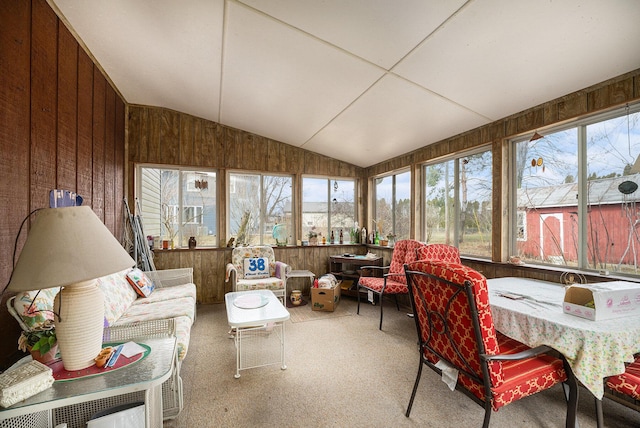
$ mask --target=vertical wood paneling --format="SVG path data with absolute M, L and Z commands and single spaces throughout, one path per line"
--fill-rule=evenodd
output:
M 31 174 L 30 199 L 31 209 L 40 208 L 45 208 L 49 206 L 49 192 L 56 187 L 56 128 L 57 104 L 56 100 L 57 90 L 57 32 L 58 22 L 56 16 L 44 0 L 33 0 L 32 5 L 31 86 L 31 156 L 30 169 Z
M 93 123 L 93 64 L 89 56 L 82 50 L 80 50 L 78 56 L 77 117 L 77 191 L 84 199 L 84 205 L 91 205 L 93 193 L 93 189 L 92 185 L 93 181 Z
M 58 85 L 57 108 L 57 177 L 56 188 L 73 191 L 77 191 L 76 171 L 77 167 L 76 161 L 77 143 L 77 97 L 78 77 L 77 73 L 78 67 L 78 44 L 66 27 L 62 25 L 59 27 L 58 46 Z
M 96 66 L 94 67 L 93 92 L 93 158 L 93 180 L 91 205 L 94 211 L 100 219 L 104 221 L 104 198 L 105 178 L 104 174 L 105 170 L 105 97 L 106 81 Z
M 126 110 L 124 101 L 117 95 L 115 98 L 115 128 L 114 132 L 115 136 L 114 184 L 115 189 L 114 194 L 115 226 L 114 235 L 117 239 L 122 240 L 123 234 L 123 199 L 127 189 L 124 188 L 125 178 L 125 118 Z
M 141 119 L 142 109 L 138 108 L 129 108 L 128 113 L 127 126 L 127 131 L 129 140 L 128 149 L 128 153 L 129 161 L 134 162 L 140 161 L 140 146 L 142 138 L 141 135 Z
M 104 163 L 104 223 L 110 230 L 114 231 L 116 222 L 115 203 L 114 197 L 116 192 L 115 183 L 115 176 L 116 172 L 115 165 L 115 93 L 112 87 L 107 84 L 105 95 L 105 140 Z
M 183 115 L 180 118 L 180 138 L 179 136 L 180 162 L 181 165 L 195 165 L 194 160 L 194 120 L 193 116 Z
M 167 164 L 179 164 L 180 146 L 180 118 L 177 112 L 170 110 L 162 110 L 160 118 L 160 139 L 159 143 L 160 159 L 160 163 Z
M 161 163 L 160 147 L 161 129 L 162 115 L 162 111 L 158 109 L 148 109 L 148 117 L 149 127 L 147 130 L 147 157 L 146 162 L 155 163 Z
M 0 0 L 0 146 L 3 155 L 1 159 L 0 201 L 2 208 L 0 219 L 0 283 L 7 284 L 11 272 L 13 245 L 21 222 L 31 208 L 48 207 L 49 191 L 54 188 L 64 188 L 77 191 L 85 200 L 85 205 L 92 205 L 94 184 L 111 214 L 106 217 L 112 231 L 122 222 L 116 221 L 115 207 L 124 194 L 124 102 L 110 86 L 109 109 L 105 110 L 105 96 L 106 80 L 98 70 L 94 78 L 94 66 L 90 58 L 44 0 Z M 15 345 L 19 332 L 19 327 L 6 311 L 0 311 L 0 371 L 20 358 Z M 101 108 L 102 124 L 97 126 L 102 130 L 101 141 L 103 145 L 95 176 L 93 167 L 94 135 L 94 82 L 102 79 L 102 96 L 95 104 Z M 105 154 L 105 112 L 109 117 L 111 130 L 109 154 Z M 28 222 L 19 239 L 18 254 L 28 233 Z M 111 182 L 110 191 L 105 202 L 104 181 Z M 8 298 L 12 293 L 3 293 L 2 308 Z
M 12 260 L 13 250 L 20 224 L 29 211 L 30 185 L 29 164 L 30 148 L 29 144 L 30 132 L 30 84 L 31 6 L 29 1 L 0 0 L 0 144 L 2 152 L 0 159 L 0 204 L 1 208 L 0 223 L 0 284 L 7 284 L 13 267 Z M 6 369 L 9 364 L 19 358 L 15 343 L 21 329 L 5 308 L 9 293 L 4 293 L 0 301 L 0 326 L 0 370 Z M 18 251 L 22 248 L 26 235 L 22 233 L 18 242 Z

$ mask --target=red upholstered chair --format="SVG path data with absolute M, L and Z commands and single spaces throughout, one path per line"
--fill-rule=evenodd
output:
M 357 312 L 359 315 L 360 301 L 360 289 L 363 288 L 371 291 L 375 294 L 379 296 L 380 316 L 380 320 L 379 329 L 382 330 L 383 310 L 383 295 L 394 295 L 396 299 L 396 306 L 399 311 L 399 306 L 397 298 L 397 294 L 408 294 L 404 264 L 412 262 L 416 260 L 416 250 L 426 244 L 413 240 L 401 240 L 395 243 L 390 265 L 385 267 L 375 266 L 363 266 L 361 270 L 362 274 L 358 281 L 357 288 L 358 303 Z M 371 273 L 378 273 L 378 276 L 363 276 Z
M 458 371 L 456 387 L 486 409 L 483 426 L 488 427 L 491 413 L 514 401 L 549 388 L 561 382 L 568 382 L 570 387 L 566 423 L 568 427 L 574 426 L 577 409 L 578 385 L 574 376 L 567 377 L 566 361 L 546 354 L 551 348 L 544 346 L 532 348 L 507 337 L 496 331 L 493 322 L 485 277 L 476 271 L 460 264 L 434 260 L 419 260 L 405 266 L 410 296 L 420 343 L 420 362 L 417 376 L 406 413 L 409 417 L 420 379 L 423 365 L 427 365 L 438 374 L 442 373 L 435 363 L 444 362 Z
M 640 408 L 640 354 L 637 354 L 634 361 L 627 366 L 624 373 L 610 377 L 605 380 L 605 395 L 615 401 L 619 401 L 625 405 L 631 405 L 632 408 Z M 603 426 L 602 404 L 601 400 L 596 399 L 597 424 L 598 428 Z
M 429 244 L 422 246 L 417 249 L 417 260 L 423 260 L 427 259 L 434 260 L 439 260 L 461 264 L 459 249 L 457 247 L 446 244 L 435 243 L 437 244 Z

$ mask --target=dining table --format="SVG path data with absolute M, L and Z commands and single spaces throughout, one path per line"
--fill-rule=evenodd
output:
M 630 315 L 622 317 L 595 321 L 569 314 L 562 311 L 566 287 L 562 284 L 528 278 L 504 277 L 487 280 L 491 309 L 496 330 L 531 347 L 546 345 L 561 353 L 566 359 L 577 380 L 593 394 L 600 401 L 604 394 L 604 378 L 625 372 L 625 364 L 634 361 L 634 354 L 640 352 L 640 315 Z

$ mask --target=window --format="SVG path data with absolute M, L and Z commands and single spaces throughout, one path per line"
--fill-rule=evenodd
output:
M 423 215 L 423 240 L 429 243 L 444 243 L 458 247 L 463 254 L 485 257 L 491 257 L 492 235 L 492 157 L 491 149 L 479 152 L 473 152 L 463 156 L 431 164 L 425 165 L 423 171 L 424 204 Z
M 275 244 L 291 244 L 292 224 L 292 176 L 239 173 L 229 173 L 229 188 L 228 225 L 229 235 L 235 238 L 236 244 L 266 245 Z
M 578 122 L 565 129 L 556 129 L 546 132 L 544 137 L 533 141 L 526 139 L 515 141 L 515 199 L 513 207 L 524 214 L 528 232 L 523 236 L 519 233 L 520 221 L 515 223 L 517 240 L 511 243 L 514 253 L 529 262 L 558 264 L 577 268 L 636 274 L 639 259 L 640 239 L 636 226 L 640 221 L 640 210 L 636 206 L 640 194 L 637 190 L 640 179 L 640 114 L 637 106 L 633 109 L 627 108 Z
M 310 233 L 316 233 L 321 240 L 323 236 L 329 244 L 331 232 L 334 231 L 335 242 L 339 243 L 339 233 L 342 229 L 344 242 L 350 242 L 352 231 L 357 228 L 355 195 L 356 188 L 354 179 L 339 179 L 303 177 L 302 228 L 303 239 L 308 239 Z
M 411 171 L 406 171 L 400 173 L 376 178 L 374 181 L 375 202 L 374 209 L 374 224 L 375 230 L 381 238 L 387 239 L 388 235 L 393 235 L 395 240 L 408 239 L 411 234 Z
M 159 240 L 164 239 L 168 240 L 176 247 L 187 247 L 189 237 L 194 236 L 199 246 L 217 246 L 217 225 L 216 172 L 185 170 L 178 168 L 161 168 L 153 166 L 139 165 L 137 169 L 136 179 L 137 187 L 136 194 L 140 204 L 140 213 L 143 221 L 144 233 L 155 237 Z

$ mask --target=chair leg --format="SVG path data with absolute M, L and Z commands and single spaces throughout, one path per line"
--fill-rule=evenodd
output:
M 380 293 L 379 296 L 380 314 L 380 319 L 379 330 L 382 330 L 383 311 L 383 293 Z
M 492 412 L 491 401 L 487 400 L 484 405 L 485 409 L 485 413 L 483 423 L 483 428 L 488 428 L 489 426 L 490 419 Z
M 398 298 L 398 294 L 396 294 L 394 295 L 395 299 L 396 306 L 398 311 L 400 311 Z
M 567 402 L 566 428 L 575 428 L 577 424 L 577 410 L 579 390 L 577 380 L 570 366 L 562 354 L 561 356 L 567 377 L 567 381 L 562 383 L 562 386 Z
M 594 397 L 596 410 L 597 424 L 597 428 L 604 428 L 603 417 L 602 400 L 598 399 L 599 398 Z
M 422 367 L 423 369 L 423 363 L 422 358 L 420 358 L 418 371 L 412 392 L 412 393 L 405 416 L 409 417 L 417 390 L 421 377 Z M 420 348 L 419 352 L 422 352 Z
M 360 286 L 358 282 L 356 287 L 357 293 L 357 313 L 359 316 L 360 302 Z

